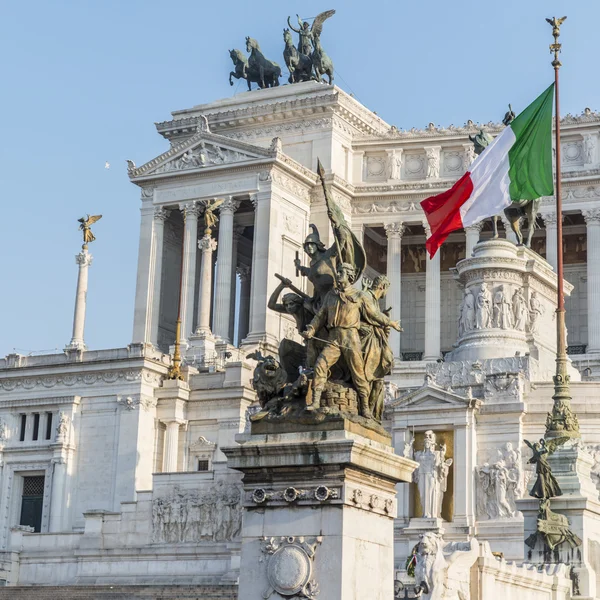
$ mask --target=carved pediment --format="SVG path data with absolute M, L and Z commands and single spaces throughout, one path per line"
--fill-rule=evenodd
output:
M 195 170 L 200 170 L 227 165 L 243 163 L 270 158 L 275 158 L 282 149 L 274 143 L 272 147 L 267 149 L 242 142 L 206 131 L 200 131 L 195 135 L 183 142 L 173 147 L 161 155 L 139 167 L 135 167 L 132 163 L 128 170 L 129 177 L 133 180 L 144 176 Z
M 435 411 L 453 409 L 461 409 L 478 408 L 481 403 L 481 400 L 474 398 L 469 394 L 465 396 L 458 394 L 450 389 L 445 389 L 431 383 L 427 383 L 422 387 L 405 394 L 389 405 L 389 409 L 394 410 L 411 410 L 416 409 L 426 411 Z

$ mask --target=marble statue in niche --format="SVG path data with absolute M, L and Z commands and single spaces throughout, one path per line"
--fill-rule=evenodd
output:
M 424 450 L 413 452 L 414 459 L 419 465 L 413 474 L 413 478 L 418 488 L 423 513 L 422 518 L 441 518 L 443 496 L 447 489 L 448 473 L 454 459 L 446 459 L 446 444 L 441 444 L 437 450 L 436 434 L 431 430 L 427 430 L 424 435 Z
M 388 163 L 388 178 L 392 180 L 401 180 L 402 154 L 394 152 L 389 158 Z
M 500 285 L 494 294 L 493 301 L 493 325 L 498 328 L 503 329 L 507 329 L 512 328 L 512 307 L 510 302 L 504 289 L 504 285 Z
M 490 327 L 492 319 L 492 297 L 491 293 L 488 289 L 485 281 L 481 286 L 476 298 L 476 323 L 475 325 L 476 329 L 484 329 Z
M 434 148 L 426 148 L 427 162 L 427 178 L 439 178 L 440 170 L 440 160 L 439 151 Z

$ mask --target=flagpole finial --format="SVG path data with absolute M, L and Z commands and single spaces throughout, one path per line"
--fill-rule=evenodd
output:
M 554 38 L 554 43 L 549 46 L 550 52 L 554 54 L 554 59 L 552 62 L 552 66 L 556 69 L 560 68 L 562 64 L 558 58 L 558 55 L 561 51 L 561 45 L 558 41 L 560 34 L 560 27 L 567 18 L 565 15 L 561 18 L 554 17 L 552 18 L 546 18 L 546 21 L 553 27 L 552 34 Z

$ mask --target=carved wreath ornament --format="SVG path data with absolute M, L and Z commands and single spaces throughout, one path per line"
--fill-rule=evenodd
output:
M 315 599 L 319 592 L 318 585 L 312 577 L 313 561 L 317 546 L 321 543 L 323 537 L 319 536 L 309 542 L 303 537 L 262 538 L 261 543 L 261 551 L 267 556 L 266 573 L 269 586 L 262 595 L 264 599 L 270 598 L 273 593 L 288 597 L 295 596 L 310 599 Z

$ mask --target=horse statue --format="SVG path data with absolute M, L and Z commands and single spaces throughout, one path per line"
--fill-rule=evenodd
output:
M 504 209 L 504 213 L 517 239 L 517 245 L 524 245 L 530 249 L 533 235 L 536 228 L 536 220 L 541 200 L 540 198 L 533 200 L 521 200 L 512 203 L 510 207 Z M 469 139 L 473 142 L 475 155 L 480 155 L 493 140 L 492 136 L 480 129 L 480 132 L 474 136 L 469 135 Z M 510 103 L 509 108 L 501 122 L 507 127 L 514 120 L 516 116 Z M 523 232 L 521 231 L 520 222 L 523 217 L 526 217 L 528 221 L 528 227 L 527 238 L 525 242 Z M 492 217 L 493 225 L 493 239 L 499 238 L 498 229 L 498 216 Z
M 229 79 L 230 85 L 233 86 L 234 84 L 232 77 L 239 79 L 243 79 L 247 80 L 248 88 L 249 92 L 251 89 L 251 84 L 252 80 L 249 75 L 248 66 L 248 61 L 241 51 L 237 49 L 229 50 L 230 56 L 233 62 L 235 70 L 230 72 Z M 255 78 L 253 82 L 258 82 Z
M 259 45 L 257 41 L 250 37 L 246 37 L 246 49 L 250 54 L 248 61 L 248 67 L 249 71 L 258 73 L 258 77 L 257 81 L 259 88 L 263 89 L 269 87 L 279 86 L 279 78 L 281 75 L 281 67 L 276 63 L 267 59 L 262 53 Z
M 288 80 L 289 83 L 294 83 L 312 80 L 312 62 L 311 57 L 299 52 L 293 44 L 292 36 L 289 29 L 283 28 L 283 36 L 285 43 L 285 48 L 283 52 L 285 63 L 290 73 Z

